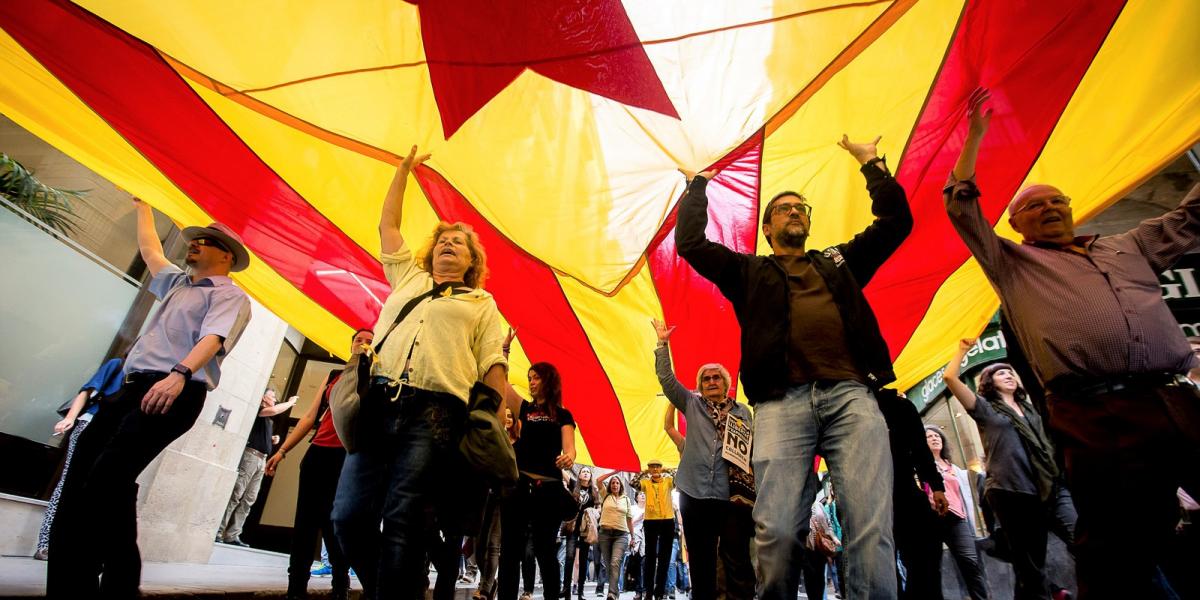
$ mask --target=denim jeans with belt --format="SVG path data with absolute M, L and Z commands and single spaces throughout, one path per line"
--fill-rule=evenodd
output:
M 820 483 L 812 468 L 816 454 L 825 458 L 832 476 L 842 522 L 845 563 L 844 596 L 847 600 L 884 600 L 897 597 L 892 505 L 893 474 L 887 427 L 874 396 L 866 386 L 851 380 L 800 385 L 789 389 L 781 399 L 756 404 L 752 461 L 758 495 L 754 510 L 759 568 L 759 597 L 764 600 L 795 599 L 798 592 L 801 559 L 812 505 Z
M 366 598 L 406 598 L 425 597 L 427 560 L 434 562 L 439 575 L 434 598 L 452 598 L 463 532 L 462 505 L 476 492 L 465 488 L 472 478 L 463 476 L 467 468 L 457 449 L 466 417 L 466 403 L 452 395 L 405 387 L 397 399 L 394 387 L 375 382 L 362 400 L 357 425 L 357 451 L 347 456 L 340 476 L 332 514 L 333 528 L 364 588 Z
M 599 527 L 598 532 L 598 543 L 601 558 L 607 568 L 609 597 L 614 598 L 618 597 L 620 590 L 621 564 L 629 544 L 629 532 L 607 527 Z M 598 581 L 598 586 L 603 585 Z

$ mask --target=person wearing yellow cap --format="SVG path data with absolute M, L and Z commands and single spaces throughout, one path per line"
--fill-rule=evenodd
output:
M 664 598 L 666 591 L 666 581 L 675 531 L 675 518 L 672 494 L 674 487 L 674 476 L 664 472 L 662 459 L 652 458 L 647 463 L 647 471 L 640 476 L 640 488 L 646 497 L 645 515 L 643 524 L 645 553 L 643 561 L 643 580 L 649 596 L 655 599 Z
M 1005 314 L 1037 378 L 1045 386 L 1050 425 L 1065 459 L 1067 481 L 1077 508 L 1076 551 L 1080 598 L 1145 597 L 1178 520 L 1176 489 L 1200 490 L 1200 393 L 1183 378 L 1198 362 L 1174 317 L 1163 301 L 1158 275 L 1200 244 L 1200 185 L 1193 187 L 1177 208 L 1115 236 L 1076 236 L 1070 198 L 1056 186 L 1041 184 L 1026 187 L 1008 204 L 1009 223 L 1023 239 L 1020 243 L 998 237 L 980 205 L 981 191 L 975 180 L 977 158 L 992 117 L 990 92 L 978 87 L 967 101 L 967 138 L 943 192 L 950 220 L 1000 297 Z M 1137 551 L 1129 552 L 1130 526 L 1121 518 L 1131 497 L 1138 501 Z M 1008 125 L 1019 127 L 1019 116 L 1003 115 Z M 1028 597 L 1045 597 L 1044 589 L 1034 589 Z M 1005 135 L 1020 135 L 1020 130 L 1005 130 Z

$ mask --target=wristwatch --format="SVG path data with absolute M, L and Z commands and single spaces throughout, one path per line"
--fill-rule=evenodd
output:
M 172 367 L 171 372 L 179 373 L 187 380 L 191 379 L 193 371 L 185 365 L 181 363 L 178 363 Z

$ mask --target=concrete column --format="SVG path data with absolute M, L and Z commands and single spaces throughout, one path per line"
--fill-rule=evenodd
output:
M 287 330 L 286 323 L 252 299 L 252 318 L 235 348 L 223 362 L 219 387 L 208 394 L 204 408 L 193 428 L 170 446 L 140 475 L 138 541 L 143 559 L 149 561 L 207 563 L 212 550 L 215 533 L 224 512 L 236 478 L 237 468 L 265 388 Z M 221 406 L 231 411 L 224 429 L 212 423 Z

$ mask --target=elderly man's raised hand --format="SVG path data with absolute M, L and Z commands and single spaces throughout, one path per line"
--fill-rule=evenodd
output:
M 983 87 L 977 87 L 972 93 L 968 101 L 968 110 L 967 114 L 969 124 L 968 135 L 973 138 L 978 139 L 982 138 L 989 127 L 993 112 L 988 103 L 990 99 L 990 91 Z

